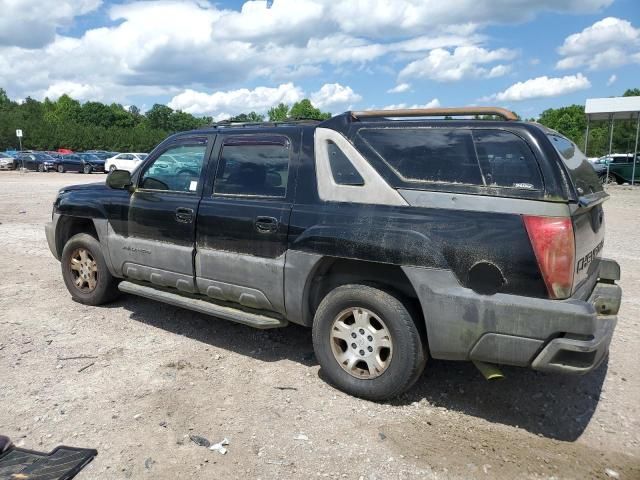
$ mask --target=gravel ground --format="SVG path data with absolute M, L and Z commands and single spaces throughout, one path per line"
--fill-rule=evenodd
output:
M 542 478 L 640 478 L 640 340 L 639 329 L 640 305 L 640 190 L 614 186 L 605 208 L 608 232 L 604 253 L 622 264 L 623 303 L 608 362 L 587 377 L 573 377 L 544 374 L 508 367 L 502 382 L 486 382 L 470 363 L 431 361 L 415 388 L 392 402 L 377 404 L 350 397 L 325 384 L 313 355 L 310 331 L 296 326 L 265 332 L 127 295 L 111 305 L 94 308 L 73 302 L 64 287 L 59 265 L 47 248 L 43 226 L 50 216 L 51 204 L 59 187 L 74 183 L 105 180 L 103 175 L 0 172 L 0 308 L 0 430 L 21 446 L 48 451 L 60 444 L 96 448 L 100 455 L 77 477 L 83 479 L 160 478 L 255 478 L 268 479 L 321 477 L 355 479 Z M 202 436 L 214 443 L 226 437 L 230 442 L 225 456 L 190 441 L 190 435 Z

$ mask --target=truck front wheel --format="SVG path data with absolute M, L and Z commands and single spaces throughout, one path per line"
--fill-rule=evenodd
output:
M 64 247 L 61 258 L 62 273 L 65 284 L 73 299 L 87 305 L 99 305 L 115 299 L 119 293 L 116 280 L 110 273 L 101 250 L 100 243 L 92 235 L 81 233 L 70 238 Z
M 338 388 L 352 395 L 375 401 L 383 400 L 399 395 L 411 387 L 422 373 L 427 359 L 427 351 L 419 330 L 409 311 L 398 297 L 386 291 L 364 285 L 342 285 L 333 290 L 322 300 L 315 314 L 313 328 L 313 343 L 316 356 L 327 379 Z

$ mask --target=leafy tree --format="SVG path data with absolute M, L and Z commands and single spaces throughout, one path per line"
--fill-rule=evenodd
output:
M 290 110 L 289 114 L 290 118 L 297 120 L 325 120 L 331 117 L 331 113 L 323 113 L 318 109 L 314 107 L 309 99 L 303 99 L 298 102 L 294 103 Z
M 268 110 L 268 117 L 270 121 L 274 122 L 278 122 L 278 121 L 282 122 L 287 120 L 289 116 L 289 106 L 283 103 L 279 103 L 277 106 L 273 107 Z
M 0 89 L 0 108 L 4 108 L 9 106 L 11 103 L 11 101 L 7 95 L 5 90 L 1 88 Z
M 243 113 L 230 118 L 230 122 L 253 123 L 264 122 L 264 115 L 259 114 L 252 110 L 249 114 Z
M 169 107 L 165 105 L 159 104 L 154 104 L 151 109 L 147 112 L 146 117 L 151 128 L 155 129 L 170 130 L 170 120 L 173 110 Z

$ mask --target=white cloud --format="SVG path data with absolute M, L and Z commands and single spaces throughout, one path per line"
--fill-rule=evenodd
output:
M 86 100 L 100 100 L 104 98 L 104 93 L 102 89 L 94 85 L 79 83 L 68 81 L 62 81 L 53 84 L 41 95 L 50 99 L 55 100 L 64 94 L 66 94 L 75 99 L 83 101 Z
M 585 66 L 592 70 L 611 68 L 634 62 L 640 63 L 640 29 L 635 29 L 629 21 L 613 17 L 607 17 L 586 28 L 581 32 L 570 35 L 558 49 L 558 53 L 564 57 L 556 63 L 556 69 L 570 69 Z
M 545 11 L 565 13 L 594 13 L 611 4 L 614 0 L 537 0 L 533 2 L 529 0 L 458 0 L 454 2 L 448 2 L 441 0 L 325 0 L 331 7 L 327 13 L 340 26 L 341 30 L 351 34 L 387 37 L 391 35 L 399 35 L 403 32 L 416 33 L 443 26 L 448 26 L 454 31 L 466 26 L 502 23 L 515 23 L 530 20 L 540 13 Z
M 191 89 L 187 89 L 176 95 L 169 101 L 168 106 L 176 110 L 180 110 L 197 115 L 209 115 L 217 119 L 224 119 L 237 114 L 253 111 L 264 114 L 269 108 L 282 102 L 290 105 L 300 100 L 306 96 L 304 90 L 290 82 L 272 88 L 261 86 L 251 90 L 247 89 L 240 89 L 207 93 Z M 348 108 L 354 103 L 360 101 L 362 97 L 353 91 L 351 87 L 336 83 L 332 84 L 325 84 L 317 91 L 311 93 L 310 99 L 315 107 L 323 109 L 337 106 Z
M 606 85 L 609 86 L 613 85 L 617 80 L 617 76 L 614 74 L 612 74 L 609 78 Z
M 53 41 L 57 28 L 71 24 L 74 17 L 86 14 L 97 9 L 101 4 L 103 0 L 0 0 L 0 45 L 19 46 L 25 48 L 39 48 Z
M 516 83 L 501 92 L 482 98 L 481 101 L 519 101 L 537 98 L 551 97 L 558 96 L 590 88 L 591 84 L 589 80 L 580 73 L 576 75 L 554 78 L 543 76 Z
M 426 78 L 442 82 L 463 80 L 464 78 L 483 77 L 491 78 L 503 75 L 509 70 L 509 66 L 499 65 L 489 68 L 481 66 L 499 61 L 512 59 L 518 54 L 513 50 L 505 49 L 489 50 L 475 46 L 463 46 L 455 48 L 452 52 L 442 48 L 432 49 L 426 57 L 412 62 L 402 69 L 399 74 L 399 79 L 416 78 Z
M 405 92 L 409 90 L 411 86 L 409 83 L 399 83 L 399 84 L 392 88 L 388 90 L 387 89 L 387 93 L 401 93 Z
M 0 82 L 13 98 L 57 93 L 63 87 L 90 97 L 130 103 L 133 96 L 174 95 L 187 90 L 200 91 L 235 88 L 248 81 L 286 83 L 298 78 L 319 75 L 338 64 L 345 73 L 359 67 L 364 75 L 371 71 L 369 63 L 377 62 L 377 73 L 403 59 L 410 62 L 440 49 L 455 57 L 455 48 L 476 48 L 486 40 L 481 31 L 486 25 L 527 21 L 542 12 L 592 13 L 610 4 L 612 0 L 465 0 L 453 2 L 433 0 L 274 0 L 268 9 L 266 0 L 236 2 L 242 9 L 223 8 L 211 0 L 152 0 L 141 2 L 120 2 L 104 7 L 108 20 L 105 25 L 73 37 L 64 32 L 76 17 L 94 11 L 101 6 L 102 0 L 0 0 Z M 449 67 L 451 77 L 503 75 L 508 67 L 500 58 L 486 63 L 465 58 L 453 58 Z
M 188 89 L 172 98 L 168 106 L 176 110 L 180 110 L 197 115 L 208 114 L 219 118 L 222 114 L 226 118 L 240 113 L 254 111 L 261 113 L 281 102 L 288 104 L 301 100 L 304 96 L 303 90 L 292 83 L 286 83 L 274 88 L 266 87 L 257 87 L 253 90 L 243 89 L 224 91 L 218 91 L 211 94 Z
M 341 85 L 337 82 L 332 84 L 325 84 L 317 91 L 312 93 L 310 99 L 314 106 L 321 109 L 325 109 L 334 106 L 343 106 L 348 108 L 354 103 L 359 102 L 362 98 L 361 96 L 353 91 L 351 87 Z
M 393 104 L 382 107 L 386 110 L 405 109 L 409 108 L 410 109 L 436 108 L 441 106 L 440 102 L 438 98 L 435 98 L 424 104 L 417 104 L 409 105 L 405 103 Z

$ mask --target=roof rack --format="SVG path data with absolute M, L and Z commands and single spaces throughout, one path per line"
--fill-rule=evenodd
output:
M 498 107 L 456 107 L 454 108 L 434 108 L 412 109 L 374 110 L 351 112 L 351 116 L 355 119 L 378 117 L 419 117 L 442 116 L 457 116 L 480 115 L 493 115 L 502 117 L 504 120 L 513 121 L 518 120 L 518 117 L 512 112 L 506 109 Z
M 292 120 L 275 121 L 253 122 L 236 122 L 229 120 L 223 120 L 218 122 L 214 122 L 210 125 L 213 127 L 258 127 L 281 126 L 301 124 L 315 124 L 320 123 L 320 120 L 306 119 L 297 120 L 291 119 Z

